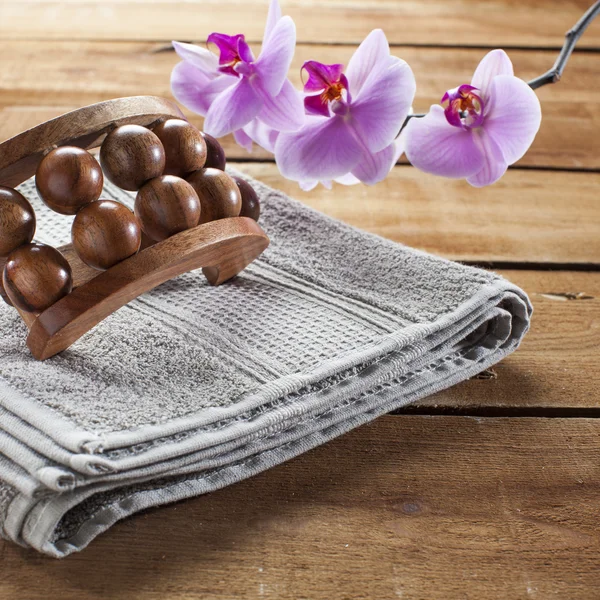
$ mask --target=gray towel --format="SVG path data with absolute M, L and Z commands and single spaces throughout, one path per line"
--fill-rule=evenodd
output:
M 261 223 L 272 241 L 264 255 L 235 279 L 219 287 L 209 287 L 201 272 L 191 272 L 163 285 L 119 310 L 63 353 L 42 363 L 32 359 L 25 345 L 27 329 L 14 309 L 0 305 L 0 525 L 4 537 L 52 556 L 62 557 L 81 549 L 117 521 L 142 509 L 215 490 L 274 466 L 392 410 L 473 376 L 515 350 L 528 328 L 532 308 L 524 291 L 492 273 L 459 265 L 350 228 L 252 180 L 262 200 Z M 69 240 L 70 219 L 48 211 L 38 199 L 31 181 L 21 187 L 38 212 L 38 240 L 59 245 Z M 132 205 L 131 195 L 107 185 L 105 195 Z

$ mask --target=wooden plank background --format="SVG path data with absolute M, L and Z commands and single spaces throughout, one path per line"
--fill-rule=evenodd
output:
M 457 46 L 560 47 L 564 33 L 577 20 L 590 4 L 587 0 L 430 0 L 423 1 L 372 0 L 286 0 L 284 11 L 295 19 L 298 32 L 298 41 L 316 43 L 359 43 L 372 28 L 385 27 L 390 43 L 399 44 Z M 266 0 L 4 0 L 0 6 L 0 37 L 7 39 L 23 39 L 171 40 L 175 39 L 204 40 L 206 35 L 199 30 L 244 32 L 250 41 L 262 40 Z M 597 48 L 600 44 L 600 28 L 595 26 L 581 43 L 581 48 Z
M 556 419 L 387 416 L 271 471 L 212 494 L 172 506 L 151 511 L 124 522 L 100 538 L 83 553 L 58 562 L 13 547 L 1 546 L 0 585 L 5 598 L 117 599 L 130 600 L 272 598 L 346 600 L 400 599 L 438 600 L 461 599 L 595 599 L 600 585 L 598 517 L 600 425 L 597 419 Z
M 307 194 L 279 176 L 271 157 L 261 150 L 250 155 L 225 139 L 228 157 L 237 167 L 332 216 L 394 240 L 454 259 L 495 269 L 530 293 L 535 309 L 532 329 L 518 352 L 479 377 L 435 395 L 257 477 L 211 495 L 149 512 L 118 525 L 82 553 L 59 563 L 0 542 L 0 598 L 28 600 L 59 596 L 62 600 L 96 598 L 159 599 L 222 598 L 400 598 L 415 600 L 467 598 L 598 599 L 600 472 L 600 410 L 600 21 L 585 33 L 560 83 L 538 90 L 545 119 L 530 152 L 497 185 L 477 191 L 464 183 L 428 177 L 403 163 L 395 167 L 386 181 L 374 187 L 319 189 Z M 62 0 L 4 0 L 0 5 L 0 140 L 77 106 L 118 96 L 144 94 L 169 96 L 169 73 L 178 59 L 169 47 L 170 39 L 203 41 L 210 31 L 243 32 L 254 42 L 260 42 L 268 0 Z M 447 89 L 467 80 L 483 54 L 492 47 L 508 47 L 518 75 L 528 80 L 550 68 L 566 32 L 592 0 L 325 0 L 282 0 L 284 12 L 295 17 L 299 41 L 291 77 L 299 84 L 299 67 L 306 58 L 345 63 L 370 29 L 383 26 L 396 54 L 411 63 L 419 84 L 414 109 L 424 111 Z

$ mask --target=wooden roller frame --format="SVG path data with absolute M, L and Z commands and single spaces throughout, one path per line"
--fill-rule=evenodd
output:
M 244 217 L 233 217 L 203 224 L 156 243 L 145 238 L 139 253 L 102 272 L 90 268 L 80 260 L 70 244 L 59 248 L 72 267 L 73 275 L 73 291 L 39 315 L 18 310 L 29 329 L 27 344 L 35 359 L 44 360 L 64 350 L 105 318 L 141 294 L 174 277 L 201 267 L 210 284 L 217 285 L 235 276 L 260 255 L 268 247 L 269 239 L 255 220 Z M 99 147 L 108 133 L 116 127 L 126 124 L 136 124 L 148 127 L 170 118 L 184 118 L 181 112 L 173 103 L 161 98 L 144 96 L 111 100 L 76 110 L 41 124 L 0 144 L 0 185 L 15 187 L 33 176 L 42 157 L 54 147 L 69 145 L 89 149 Z M 6 299 L 0 277 L 0 290 Z M 5 264 L 0 258 L 0 272 Z

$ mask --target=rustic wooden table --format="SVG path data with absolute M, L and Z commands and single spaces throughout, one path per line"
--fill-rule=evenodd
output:
M 356 598 L 383 599 L 526 598 L 597 599 L 600 595 L 600 374 L 600 21 L 586 32 L 560 84 L 539 89 L 544 115 L 541 131 L 529 153 L 498 184 L 478 191 L 461 182 L 433 178 L 400 163 L 380 186 L 303 192 L 281 178 L 267 154 L 248 155 L 227 139 L 227 153 L 246 172 L 328 214 L 394 240 L 458 260 L 494 268 L 529 292 L 535 307 L 533 326 L 520 351 L 483 375 L 362 428 L 271 471 L 214 494 L 150 512 L 117 525 L 82 553 L 59 563 L 0 541 L 0 598 L 8 600 L 119 598 L 133 599 L 246 598 Z M 170 39 L 202 41 L 211 31 L 245 32 L 250 40 L 260 40 L 268 0 L 2 0 L 0 7 L 0 136 L 1 140 L 69 109 L 118 96 L 149 94 L 169 97 L 169 74 L 177 58 L 169 48 Z M 395 53 L 410 62 L 418 80 L 417 112 L 438 101 L 444 90 L 466 81 L 488 47 L 509 49 L 517 74 L 528 80 L 551 67 L 566 31 L 588 6 L 591 0 L 327 0 L 323 2 L 283 0 L 284 11 L 295 18 L 300 36 L 293 70 L 296 81 L 304 59 L 346 63 L 358 42 L 374 27 L 384 27 Z

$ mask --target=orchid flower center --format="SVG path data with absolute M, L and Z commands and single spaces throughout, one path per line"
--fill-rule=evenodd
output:
M 341 116 L 347 113 L 350 99 L 347 79 L 343 72 L 344 65 L 339 64 L 327 65 L 314 61 L 306 61 L 302 67 L 302 72 L 307 74 L 308 78 L 304 84 L 305 97 L 304 102 L 305 109 L 308 114 L 320 115 L 330 117 L 330 111 Z
M 465 129 L 469 129 L 478 127 L 482 125 L 484 118 L 484 103 L 480 96 L 474 92 L 478 88 L 466 84 L 458 87 L 445 93 L 441 100 L 447 121 L 451 125 Z
M 219 53 L 219 71 L 223 73 L 238 77 L 243 76 L 250 76 L 254 71 L 254 57 L 250 48 L 246 42 L 243 34 L 238 34 L 233 36 L 217 33 L 212 33 L 207 39 L 207 43 L 215 45 Z
M 346 88 L 342 82 L 339 81 L 332 84 L 327 88 L 320 94 L 321 101 L 324 103 L 330 102 L 336 100 L 338 101 L 342 99 L 343 92 Z

